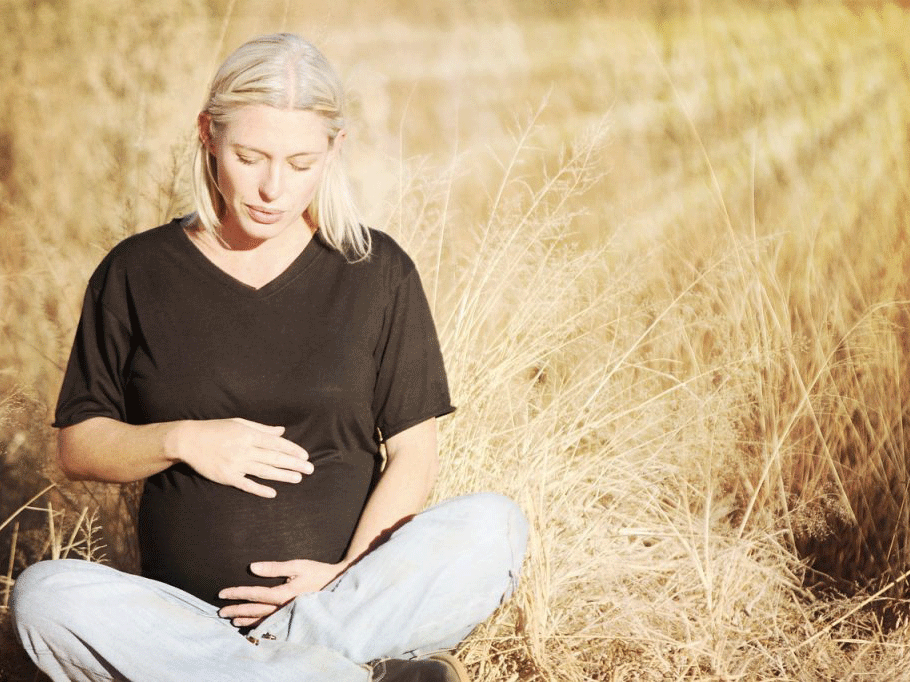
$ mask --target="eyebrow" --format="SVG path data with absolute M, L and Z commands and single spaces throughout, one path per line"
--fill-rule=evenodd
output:
M 300 151 L 288 156 L 287 159 L 296 159 L 299 157 L 313 157 L 318 156 L 324 152 L 321 151 Z M 236 150 L 240 150 L 251 153 L 259 154 L 263 156 L 269 156 L 267 153 L 252 147 L 238 143 L 233 145 Z

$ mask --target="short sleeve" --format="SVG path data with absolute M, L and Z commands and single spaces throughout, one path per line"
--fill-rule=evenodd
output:
M 417 270 L 412 267 L 399 283 L 392 295 L 383 326 L 383 343 L 378 350 L 378 372 L 373 405 L 376 422 L 384 440 L 429 418 L 442 416 L 453 411 L 440 345 L 430 309 Z
M 112 310 L 115 303 L 125 295 L 120 287 L 113 283 L 110 277 L 103 277 L 103 263 L 96 272 L 88 286 L 56 409 L 54 427 L 61 428 L 81 422 L 92 417 L 103 416 L 126 422 L 124 394 L 125 375 L 131 344 L 131 335 L 128 327 Z

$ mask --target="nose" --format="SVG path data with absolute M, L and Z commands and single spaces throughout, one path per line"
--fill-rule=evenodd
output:
M 280 163 L 274 162 L 268 164 L 263 175 L 260 180 L 259 186 L 259 190 L 261 198 L 266 201 L 273 201 L 280 197 L 283 191 L 284 174 Z

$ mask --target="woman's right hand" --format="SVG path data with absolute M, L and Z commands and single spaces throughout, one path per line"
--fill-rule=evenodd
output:
M 276 497 L 276 490 L 251 479 L 251 475 L 261 479 L 291 483 L 299 483 L 303 476 L 312 473 L 314 468 L 305 449 L 283 437 L 284 426 L 271 426 L 239 418 L 215 420 L 183 421 L 172 431 L 171 450 L 175 459 L 186 463 L 201 475 L 215 482 L 232 486 L 249 493 L 268 498 Z

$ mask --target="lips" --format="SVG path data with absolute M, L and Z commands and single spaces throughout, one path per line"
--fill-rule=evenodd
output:
M 245 205 L 246 209 L 250 217 L 256 222 L 262 224 L 272 224 L 277 223 L 281 218 L 284 212 L 249 205 Z

